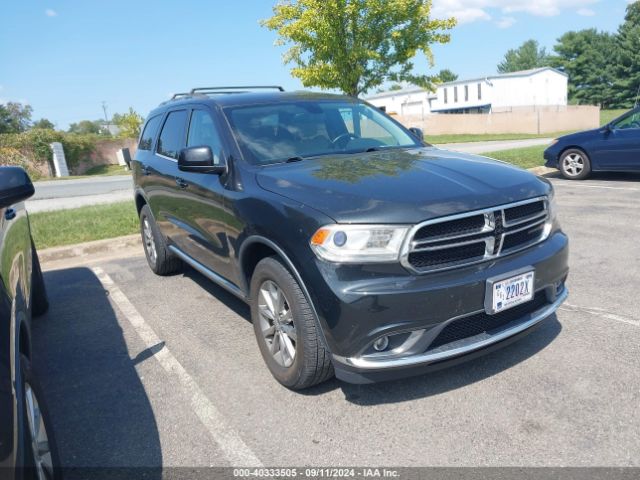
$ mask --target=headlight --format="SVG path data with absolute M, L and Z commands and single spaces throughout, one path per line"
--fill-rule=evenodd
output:
M 556 219 L 557 213 L 557 205 L 555 197 L 555 192 L 552 186 L 548 196 L 548 199 L 549 221 L 552 222 Z
M 559 139 L 554 139 L 549 145 L 549 147 L 553 146 L 559 142 Z
M 545 225 L 543 237 L 544 239 L 548 238 L 552 231 L 553 231 L 554 227 L 558 228 L 557 218 L 557 207 L 555 197 L 555 193 L 552 186 L 548 196 L 548 217 Z
M 333 262 L 346 263 L 370 263 L 395 262 L 399 260 L 400 250 L 409 228 L 408 226 L 385 225 L 341 225 L 337 224 L 320 228 L 312 237 L 310 243 L 313 250 L 319 258 Z

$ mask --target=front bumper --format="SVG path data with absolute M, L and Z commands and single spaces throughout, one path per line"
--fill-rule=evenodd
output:
M 543 155 L 545 162 L 545 166 L 551 168 L 558 168 L 559 162 L 559 150 L 555 147 L 550 147 L 545 150 Z
M 334 266 L 316 260 L 318 278 L 313 282 L 315 303 L 325 338 L 333 356 L 333 361 L 337 377 L 353 383 L 365 383 L 416 374 L 471 358 L 520 337 L 556 311 L 568 294 L 564 284 L 568 274 L 568 239 L 561 231 L 555 231 L 547 240 L 525 251 L 482 264 L 451 271 L 415 276 L 393 266 L 366 268 L 362 266 Z M 546 297 L 546 301 L 537 308 L 507 322 L 496 329 L 431 348 L 430 344 L 447 325 L 455 321 L 483 313 L 487 279 L 530 267 L 536 271 L 534 291 Z M 399 338 L 415 337 L 414 346 L 390 349 L 389 355 L 372 354 L 371 345 L 378 338 L 395 335 Z

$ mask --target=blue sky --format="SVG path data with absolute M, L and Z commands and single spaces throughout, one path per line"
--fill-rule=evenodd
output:
M 82 119 L 102 118 L 102 100 L 107 102 L 109 114 L 126 111 L 130 105 L 144 115 L 173 92 L 183 91 L 192 87 L 231 84 L 281 84 L 287 89 L 301 89 L 301 83 L 289 75 L 289 68 L 281 63 L 282 48 L 273 46 L 275 34 L 259 26 L 258 21 L 271 15 L 272 0 L 184 0 L 180 1 L 138 0 L 77 1 L 65 0 L 5 0 L 0 8 L 0 102 L 19 101 L 32 104 L 35 119 L 45 116 L 61 128 Z M 491 74 L 507 49 L 514 48 L 531 37 L 551 49 L 557 37 L 566 31 L 592 27 L 613 32 L 622 20 L 627 0 L 433 0 L 434 15 L 456 15 L 461 22 L 452 33 L 452 43 L 434 48 L 436 64 L 432 72 L 447 67 L 463 77 Z M 427 71 L 426 60 L 418 59 L 419 71 Z

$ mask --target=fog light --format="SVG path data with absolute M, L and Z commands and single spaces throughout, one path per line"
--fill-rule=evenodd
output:
M 387 336 L 385 336 L 376 340 L 373 344 L 373 348 L 377 351 L 383 351 L 387 348 L 389 344 L 389 340 Z
M 565 282 L 561 281 L 556 284 L 556 294 L 560 294 L 564 288 L 564 283 Z

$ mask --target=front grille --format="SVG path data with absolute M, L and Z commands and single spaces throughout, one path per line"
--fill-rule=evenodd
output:
M 540 309 L 549 303 L 544 291 L 539 291 L 531 301 L 494 315 L 489 315 L 484 312 L 452 321 L 445 327 L 429 346 L 430 350 L 452 342 L 465 339 L 471 337 L 484 333 L 490 334 L 499 329 L 519 319 Z
M 447 222 L 430 224 L 419 229 L 414 236 L 414 240 L 418 241 L 423 240 L 433 240 L 467 234 L 479 233 L 485 225 L 485 219 L 484 215 L 475 215 Z
M 531 243 L 540 238 L 544 230 L 544 222 L 531 228 L 524 230 L 505 236 L 502 248 L 503 251 L 508 251 L 517 248 L 521 245 Z
M 416 227 L 408 248 L 403 254 L 403 265 L 419 273 L 424 273 L 454 268 L 484 261 L 527 248 L 542 240 L 546 231 L 545 226 L 548 216 L 548 201 L 545 197 L 525 201 L 461 215 L 457 215 L 426 222 Z
M 486 248 L 484 242 L 439 250 L 423 251 L 411 253 L 409 256 L 409 262 L 417 268 L 425 268 L 455 264 L 463 260 L 476 258 L 481 259 L 484 257 Z
M 504 212 L 505 220 L 507 224 L 523 219 L 534 217 L 542 214 L 545 210 L 545 205 L 543 201 L 538 201 L 536 202 L 530 203 L 511 208 L 505 209 Z

